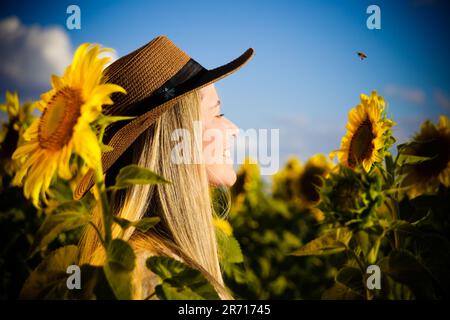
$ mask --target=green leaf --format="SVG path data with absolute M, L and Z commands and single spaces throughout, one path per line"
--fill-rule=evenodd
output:
M 125 230 L 132 226 L 139 230 L 140 231 L 145 233 L 146 232 L 150 229 L 154 227 L 160 220 L 160 218 L 158 217 L 145 217 L 140 220 L 136 221 L 130 221 L 126 219 L 117 217 L 114 217 L 114 221 L 118 224 Z
M 110 266 L 116 269 L 119 269 L 125 271 L 132 271 L 135 266 L 135 259 L 136 257 L 134 252 L 130 245 L 126 241 L 119 239 L 113 239 L 109 245 L 107 249 L 107 261 Z
M 336 278 L 336 282 L 341 284 L 353 291 L 355 295 L 361 297 L 359 298 L 364 298 L 365 287 L 363 274 L 362 274 L 360 269 L 355 267 L 349 266 L 345 266 L 337 273 Z
M 400 249 L 392 251 L 387 258 L 383 259 L 380 265 L 382 272 L 387 274 L 395 280 L 408 286 L 413 292 L 416 298 L 420 299 L 427 298 L 429 299 L 434 296 L 434 292 L 432 284 L 432 279 L 429 273 L 421 263 L 416 258 L 416 257 L 406 250 Z
M 75 265 L 78 261 L 78 248 L 74 245 L 70 245 L 58 249 L 54 251 L 40 263 L 36 269 L 32 272 L 25 282 L 20 294 L 20 299 L 44 299 L 50 296 L 55 297 L 52 293 L 56 291 L 60 293 L 58 296 L 63 299 L 62 290 L 67 291 L 66 282 L 68 275 L 66 272 L 69 265 Z
M 354 240 L 355 240 L 357 244 L 364 254 L 366 256 L 370 250 L 370 240 L 368 232 L 364 230 L 360 230 L 354 233 Z
M 117 269 L 113 267 L 109 264 L 104 264 L 103 268 L 105 276 L 116 298 L 120 300 L 132 300 L 132 272 L 125 271 L 122 269 Z
M 39 251 L 46 248 L 60 233 L 66 232 L 83 226 L 89 223 L 91 216 L 83 204 L 79 201 L 72 201 L 64 203 L 55 209 L 54 213 L 47 216 L 37 233 L 34 241 L 31 247 L 31 255 L 35 254 Z
M 185 271 L 188 267 L 183 263 L 171 258 L 167 257 L 163 257 L 155 256 L 156 257 L 151 257 L 146 260 L 146 267 L 159 276 L 163 281 L 169 279 L 178 275 Z
M 160 218 L 158 217 L 145 217 L 138 221 L 134 222 L 133 222 L 135 227 L 140 231 L 145 233 L 146 232 L 150 229 L 154 227 L 158 222 L 159 224 Z
M 162 177 L 150 170 L 136 165 L 130 165 L 121 169 L 118 174 L 116 178 L 116 182 L 114 186 L 107 188 L 111 190 L 116 190 L 126 188 L 136 184 L 140 185 L 151 184 L 157 184 L 170 183 Z
M 132 273 L 122 270 L 113 268 L 110 264 L 105 264 L 103 267 L 104 273 L 109 284 L 116 298 L 120 300 L 132 300 Z
M 296 256 L 326 255 L 334 254 L 345 250 L 347 245 L 350 240 L 352 236 L 352 232 L 346 229 L 339 229 L 336 231 L 334 231 L 315 239 L 311 241 L 299 249 L 290 254 Z
M 169 257 L 154 256 L 147 259 L 146 264 L 147 268 L 149 269 L 161 278 L 162 282 L 159 289 L 155 289 L 157 294 L 160 299 L 167 299 L 171 298 L 180 299 L 193 299 L 193 293 L 202 299 L 219 299 L 219 297 L 212 285 L 208 282 L 200 271 L 189 267 L 183 263 Z
M 107 249 L 107 262 L 104 266 L 104 272 L 109 284 L 117 299 L 124 300 L 128 300 L 132 299 L 132 272 L 135 266 L 135 254 L 132 248 L 126 241 L 119 239 L 113 239 Z
M 370 264 L 374 264 L 377 260 L 379 250 L 381 243 L 385 236 L 385 234 L 383 231 L 382 235 L 378 236 L 375 241 L 367 257 L 368 263 Z
M 419 156 L 404 154 L 399 154 L 398 159 L 398 164 L 399 166 L 406 165 L 412 165 L 419 164 L 426 161 L 432 160 L 435 157 L 429 157 Z
M 187 287 L 177 287 L 172 285 L 168 283 L 163 283 L 155 287 L 155 291 L 159 299 L 164 300 L 204 300 L 204 298 L 197 294 Z
M 72 190 L 68 181 L 61 179 L 56 179 L 54 183 L 52 185 L 50 189 L 50 192 L 52 196 L 52 198 L 57 200 L 59 201 L 57 202 L 62 204 L 73 200 L 73 194 Z
M 216 228 L 216 232 L 218 247 L 219 259 L 222 265 L 232 263 L 238 263 L 243 262 L 243 255 L 239 243 L 235 238 L 231 236 L 227 236 L 221 229 Z
M 388 185 L 392 185 L 394 183 L 395 173 L 395 164 L 394 162 L 391 154 L 389 154 L 385 156 L 385 160 L 387 176 L 387 181 Z
M 324 291 L 322 295 L 322 299 L 325 300 L 360 300 L 361 296 L 353 291 L 353 290 L 344 285 L 340 283 L 336 283 L 330 288 Z

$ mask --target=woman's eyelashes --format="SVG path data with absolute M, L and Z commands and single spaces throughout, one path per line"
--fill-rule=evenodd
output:
M 222 114 L 216 115 L 216 117 L 221 118 L 226 114 L 220 113 Z

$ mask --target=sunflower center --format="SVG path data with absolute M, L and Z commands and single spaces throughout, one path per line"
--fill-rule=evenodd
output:
M 56 92 L 50 100 L 47 105 L 40 120 L 38 133 L 39 143 L 41 148 L 54 151 L 59 150 L 68 143 L 72 135 L 74 126 L 75 126 L 80 115 L 83 102 L 80 91 L 68 87 L 64 87 Z
M 373 144 L 373 140 L 375 137 L 372 131 L 372 126 L 371 121 L 367 119 L 361 124 L 354 134 L 350 144 L 348 163 L 350 167 L 354 167 L 356 164 L 360 163 L 364 160 L 369 158 L 372 154 L 374 148 Z

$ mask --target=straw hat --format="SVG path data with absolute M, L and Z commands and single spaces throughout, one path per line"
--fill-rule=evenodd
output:
M 116 122 L 106 129 L 103 143 L 111 146 L 113 150 L 102 154 L 102 162 L 104 173 L 108 170 L 142 133 L 166 111 L 175 105 L 178 101 L 191 92 L 206 86 L 223 78 L 236 71 L 252 58 L 254 51 L 251 47 L 233 61 L 214 69 L 208 70 L 202 66 L 180 49 L 170 40 L 164 36 L 159 36 L 140 48 L 117 60 L 104 71 L 107 82 L 116 84 L 121 86 L 127 91 L 126 95 L 119 93 L 111 95 L 114 104 L 103 110 L 106 115 L 136 116 L 133 120 Z M 79 200 L 94 184 L 93 170 L 89 170 L 75 189 L 74 198 Z

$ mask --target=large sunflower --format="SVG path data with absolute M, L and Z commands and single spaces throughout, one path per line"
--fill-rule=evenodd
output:
M 348 117 L 348 121 L 346 125 L 347 131 L 341 142 L 341 146 L 339 150 L 331 154 L 331 156 L 337 154 L 340 163 L 350 168 L 354 168 L 361 165 L 367 173 L 374 163 L 382 161 L 385 153 L 393 142 L 390 129 L 394 124 L 391 120 L 387 119 L 384 112 L 385 102 L 383 97 L 377 95 L 376 91 L 372 91 L 371 96 L 360 94 L 361 103 L 350 111 Z
M 437 126 L 427 120 L 422 124 L 420 132 L 414 137 L 413 141 L 401 148 L 400 153 L 404 156 L 413 156 L 429 158 L 429 160 L 408 164 L 403 164 L 400 168 L 400 172 L 405 175 L 402 181 L 402 186 L 409 187 L 407 194 L 412 198 L 429 191 L 434 192 L 440 184 L 450 188 L 450 122 L 447 116 L 441 115 Z
M 76 153 L 83 158 L 87 166 L 95 169 L 99 165 L 101 157 L 101 151 L 98 139 L 90 124 L 98 118 L 102 110 L 102 105 L 113 104 L 109 94 L 116 92 L 126 93 L 124 89 L 117 85 L 104 83 L 103 70 L 110 58 L 106 57 L 100 59 L 99 54 L 111 49 L 102 49 L 97 45 L 86 44 L 81 45 L 76 51 L 71 65 L 67 67 L 62 77 L 52 75 L 51 80 L 52 89 L 41 95 L 41 100 L 36 105 L 42 112 L 41 117 L 35 120 L 23 135 L 25 141 L 13 154 L 12 159 L 24 158 L 24 163 L 14 178 L 13 183 L 17 185 L 24 184 L 24 193 L 27 198 L 31 198 L 34 204 L 38 207 L 40 196 L 45 202 L 47 192 L 55 173 L 65 179 L 71 179 L 71 171 L 69 165 L 71 154 Z

